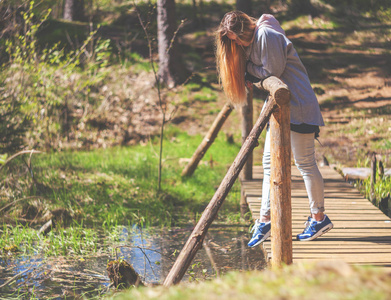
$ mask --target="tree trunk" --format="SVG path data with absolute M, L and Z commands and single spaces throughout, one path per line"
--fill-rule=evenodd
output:
M 180 52 L 178 51 L 176 39 L 174 35 L 177 28 L 175 10 L 175 0 L 158 0 L 157 5 L 157 15 L 158 37 L 159 68 L 158 75 L 160 81 L 169 87 L 173 87 L 178 84 L 183 82 L 185 80 L 188 73 L 182 62 Z
M 64 4 L 63 19 L 70 21 L 83 21 L 85 17 L 84 14 L 84 1 L 82 0 L 64 0 Z
M 63 19 L 70 21 L 73 21 L 74 17 L 74 8 L 75 0 L 65 0 L 64 6 Z

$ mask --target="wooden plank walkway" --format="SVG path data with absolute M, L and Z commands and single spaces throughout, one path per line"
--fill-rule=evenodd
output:
M 296 241 L 296 234 L 303 232 L 305 222 L 309 215 L 308 200 L 303 180 L 296 167 L 292 165 L 292 214 L 293 258 L 294 263 L 300 260 L 343 260 L 352 264 L 391 267 L 391 219 L 384 214 L 366 199 L 353 187 L 347 183 L 343 179 L 336 171 L 329 167 L 321 167 L 320 170 L 324 178 L 325 186 L 325 203 L 326 213 L 334 223 L 334 228 L 323 236 L 314 241 L 306 242 Z M 242 187 L 254 219 L 259 218 L 259 212 L 261 204 L 262 170 L 261 166 L 254 166 L 253 173 L 254 181 L 242 181 Z M 270 260 L 271 254 L 271 244 L 270 239 L 262 244 Z

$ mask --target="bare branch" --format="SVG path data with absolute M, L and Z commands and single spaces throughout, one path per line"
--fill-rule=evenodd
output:
M 164 127 L 166 120 L 166 107 L 162 100 L 160 80 L 159 80 L 157 72 L 154 65 L 151 40 L 149 36 L 147 28 L 142 19 L 138 8 L 134 0 L 133 0 L 133 4 L 134 4 L 139 21 L 142 27 L 147 39 L 149 51 L 149 58 L 152 70 L 154 74 L 157 90 L 159 105 L 162 114 L 162 118 L 160 134 L 160 149 L 159 154 L 158 177 L 158 193 L 161 189 L 161 181 L 162 161 L 163 141 Z
M 177 28 L 177 30 L 175 31 L 173 36 L 170 42 L 170 44 L 167 50 L 166 51 L 167 55 L 171 49 L 172 48 L 176 38 L 176 36 L 181 27 L 182 27 L 187 20 L 188 19 L 183 19 L 180 24 Z
M 13 155 L 4 162 L 4 164 L 0 167 L 0 171 L 11 161 L 15 158 L 21 155 L 30 153 L 30 158 L 31 160 L 31 155 L 34 153 L 42 153 L 41 151 L 33 150 L 25 150 L 21 151 Z
M 172 261 L 174 261 L 174 259 L 167 255 L 157 250 L 149 248 L 144 248 L 144 250 L 151 251 L 155 252 L 171 260 Z M 141 251 L 141 247 L 137 246 L 120 245 L 119 246 L 115 246 L 116 250 L 118 248 L 123 248 L 121 247 L 127 248 L 131 248 L 131 249 L 135 248 L 136 249 L 140 249 Z

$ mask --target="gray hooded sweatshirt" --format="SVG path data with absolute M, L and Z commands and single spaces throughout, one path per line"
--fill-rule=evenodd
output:
M 291 94 L 291 123 L 298 125 L 304 123 L 310 125 L 324 126 L 324 124 L 317 99 L 309 80 L 307 72 L 290 40 L 286 36 L 284 31 L 277 20 L 272 15 L 264 14 L 258 21 L 253 43 L 246 49 L 248 59 L 247 70 L 250 74 L 261 79 L 264 79 L 270 76 L 275 76 L 279 78 L 289 87 Z

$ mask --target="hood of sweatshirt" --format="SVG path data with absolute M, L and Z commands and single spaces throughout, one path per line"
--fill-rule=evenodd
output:
M 268 14 L 263 14 L 257 22 L 257 26 L 258 28 L 263 27 L 267 27 L 273 29 L 278 32 L 284 35 L 285 35 L 285 31 L 282 28 L 280 24 L 276 18 L 272 15 Z

